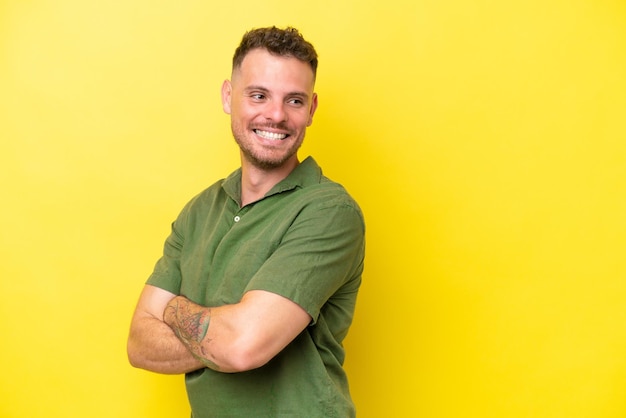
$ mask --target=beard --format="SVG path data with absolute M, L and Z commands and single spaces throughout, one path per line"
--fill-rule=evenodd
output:
M 291 135 L 284 139 L 279 141 L 285 141 L 289 140 L 293 141 L 288 148 L 273 149 L 264 147 L 256 143 L 254 138 L 250 138 L 255 133 L 251 133 L 252 129 L 245 129 L 240 125 L 232 121 L 231 126 L 232 134 L 242 153 L 246 160 L 257 168 L 264 170 L 269 170 L 279 168 L 294 156 L 302 145 L 304 138 L 304 132 L 302 132 L 299 138 L 294 139 Z M 265 126 L 257 126 L 253 129 L 273 128 L 284 129 L 284 127 L 277 125 L 267 125 Z

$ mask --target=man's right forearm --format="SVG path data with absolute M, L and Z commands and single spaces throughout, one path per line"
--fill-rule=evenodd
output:
M 166 374 L 182 374 L 205 367 L 184 345 L 176 336 L 170 327 L 162 321 L 149 315 L 133 318 L 127 347 L 129 360 L 132 366 L 155 372 Z

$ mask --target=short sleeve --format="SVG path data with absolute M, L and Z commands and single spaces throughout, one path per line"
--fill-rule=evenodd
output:
M 186 207 L 171 225 L 171 231 L 164 244 L 163 253 L 160 259 L 157 261 L 152 273 L 149 277 L 146 283 L 163 289 L 175 294 L 180 294 L 182 278 L 180 265 L 180 261 L 184 240 L 184 227 L 186 214 L 188 207 Z
M 263 265 L 250 281 L 246 290 L 263 290 L 272 292 L 288 298 L 302 307 L 309 313 L 315 323 L 322 307 L 331 297 L 343 288 L 352 288 L 355 296 L 360 283 L 363 266 L 365 238 L 365 229 L 362 215 L 356 203 L 347 199 L 333 199 L 305 206 L 294 220 L 277 249 Z

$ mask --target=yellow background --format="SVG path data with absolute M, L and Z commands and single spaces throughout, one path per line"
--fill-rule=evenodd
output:
M 315 44 L 321 59 L 317 88 L 321 102 L 301 155 L 313 154 L 329 176 L 345 185 L 360 202 L 368 221 L 367 264 L 355 322 L 346 344 L 348 373 L 360 417 L 624 418 L 626 409 L 626 5 L 622 0 L 406 1 L 161 1 L 5 0 L 0 3 L 0 204 L 0 337 L 0 416 L 10 418 L 57 417 L 181 417 L 189 414 L 181 376 L 161 376 L 129 367 L 124 348 L 129 321 L 138 293 L 160 253 L 170 222 L 190 197 L 238 166 L 238 156 L 219 97 L 220 83 L 229 76 L 231 55 L 245 29 L 268 25 L 295 25 Z

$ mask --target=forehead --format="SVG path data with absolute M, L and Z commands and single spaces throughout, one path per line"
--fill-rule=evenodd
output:
M 314 85 L 314 78 L 313 71 L 308 63 L 299 60 L 293 57 L 280 56 L 272 54 L 264 49 L 254 49 L 245 56 L 240 66 L 233 70 L 232 78 L 233 83 L 243 84 L 243 87 L 250 84 L 268 84 L 268 87 L 276 85 L 289 85 L 293 87 L 297 86 L 301 89 L 307 90 L 312 90 Z

